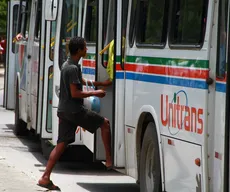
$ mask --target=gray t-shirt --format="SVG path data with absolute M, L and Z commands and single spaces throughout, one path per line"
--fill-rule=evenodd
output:
M 74 113 L 78 112 L 82 109 L 83 105 L 83 99 L 81 98 L 72 98 L 70 88 L 70 84 L 76 84 L 77 88 L 80 90 L 82 90 L 82 74 L 80 65 L 76 63 L 70 58 L 68 58 L 66 62 L 62 65 L 61 73 L 60 86 L 59 103 L 58 108 L 58 112 L 63 112 Z

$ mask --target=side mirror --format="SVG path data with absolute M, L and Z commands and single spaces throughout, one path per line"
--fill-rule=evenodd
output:
M 52 21 L 56 20 L 58 7 L 58 0 L 46 0 L 45 3 L 45 20 Z

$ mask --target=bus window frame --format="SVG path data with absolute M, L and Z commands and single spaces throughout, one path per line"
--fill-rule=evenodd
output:
M 136 33 L 135 37 L 136 45 L 137 48 L 149 48 L 164 49 L 167 43 L 168 28 L 169 14 L 169 1 L 167 0 L 165 0 L 163 21 L 162 34 L 162 42 L 158 44 L 159 43 L 153 43 L 151 44 L 147 43 L 143 43 L 139 42 L 140 40 L 139 36 L 140 34 L 140 28 L 141 30 L 140 23 L 140 6 L 141 0 L 137 0 L 137 16 L 135 26 L 136 24 Z M 149 3 L 150 0 L 148 0 Z
M 201 50 L 204 44 L 205 38 L 207 31 L 207 19 L 206 19 L 206 23 L 203 22 L 202 27 L 205 27 L 204 32 L 202 35 L 202 42 L 199 44 L 177 44 L 172 42 L 173 40 L 175 22 L 176 4 L 178 3 L 174 2 L 179 0 L 174 0 L 170 2 L 170 6 L 169 23 L 168 41 L 169 48 L 171 49 L 175 49 L 182 50 L 180 49 L 193 50 Z M 207 18 L 209 2 L 209 0 L 203 0 L 203 19 L 206 15 L 206 18 Z

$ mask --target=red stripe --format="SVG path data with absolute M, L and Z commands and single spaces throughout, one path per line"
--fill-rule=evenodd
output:
M 128 71 L 134 72 L 138 72 L 150 74 L 164 75 L 167 76 L 175 76 L 189 78 L 206 79 L 209 75 L 209 74 L 208 70 L 195 69 L 187 68 L 175 68 L 168 66 L 163 66 L 145 65 L 127 64 L 125 66 L 125 70 Z M 95 61 L 85 60 L 83 60 L 83 66 L 86 67 L 94 67 L 95 69 Z M 120 64 L 119 62 L 116 66 L 116 70 L 118 71 L 122 71 L 122 69 Z
M 94 61 L 92 60 L 83 60 L 83 66 L 86 67 L 94 67 L 95 69 L 96 63 L 94 59 Z
M 142 65 L 129 64 L 125 65 L 125 71 L 139 72 L 151 74 L 165 75 L 170 76 L 174 76 L 190 78 L 205 79 L 208 77 L 208 72 L 207 70 L 193 69 L 187 68 L 189 69 L 183 68 L 174 68 L 167 66 L 162 66 L 146 65 Z

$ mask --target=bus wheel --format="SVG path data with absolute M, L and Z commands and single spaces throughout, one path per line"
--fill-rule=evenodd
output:
M 19 97 L 18 88 L 17 86 L 16 93 L 15 109 L 15 119 L 14 134 L 17 136 L 25 136 L 28 132 L 27 128 L 27 124 L 22 120 L 19 117 Z
M 149 123 L 146 129 L 144 136 L 141 150 L 140 165 L 140 191 L 143 192 L 161 192 L 162 190 L 161 175 L 160 158 L 158 140 L 156 129 L 154 123 L 150 122 L 152 123 Z

